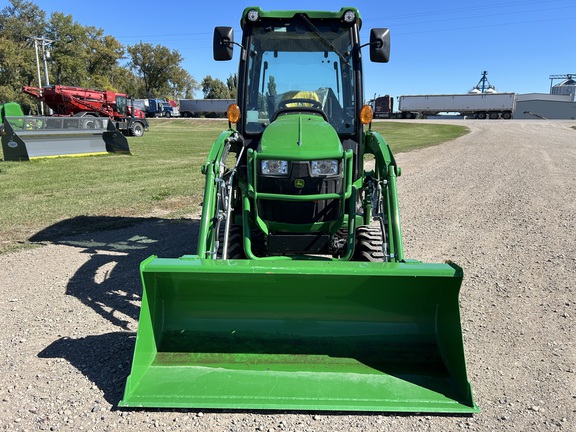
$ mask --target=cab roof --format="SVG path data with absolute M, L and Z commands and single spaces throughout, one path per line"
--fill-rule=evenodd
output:
M 283 10 L 263 11 L 259 6 L 252 6 L 244 9 L 240 23 L 243 30 L 248 20 L 248 13 L 254 10 L 258 12 L 259 18 L 292 18 L 298 14 L 305 14 L 310 20 L 323 19 L 343 19 L 344 15 L 346 11 L 353 11 L 356 17 L 358 23 L 358 27 L 361 28 L 362 21 L 358 9 L 353 7 L 342 7 L 338 12 L 324 11 L 294 10 Z

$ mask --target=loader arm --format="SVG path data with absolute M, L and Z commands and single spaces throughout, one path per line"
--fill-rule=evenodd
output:
M 213 144 L 209 152 L 205 164 L 201 167 L 202 172 L 205 176 L 204 200 L 202 204 L 202 214 L 197 253 L 200 257 L 209 258 L 213 258 L 214 242 L 218 240 L 218 232 L 216 232 L 214 220 L 216 216 L 216 209 L 219 189 L 219 185 L 223 172 L 226 168 L 226 162 L 225 157 L 230 153 L 234 151 L 238 151 L 238 138 L 237 131 L 231 129 L 221 132 Z
M 390 245 L 390 254 L 394 257 L 395 261 L 403 261 L 404 257 L 401 222 L 400 216 L 397 185 L 397 177 L 401 174 L 401 170 L 397 165 L 394 156 L 387 143 L 379 133 L 371 130 L 367 130 L 364 135 L 365 154 L 370 154 L 374 155 L 375 161 L 375 169 L 373 175 L 377 181 L 382 182 L 382 189 L 386 192 L 383 198 L 385 201 L 388 220 L 388 233 Z

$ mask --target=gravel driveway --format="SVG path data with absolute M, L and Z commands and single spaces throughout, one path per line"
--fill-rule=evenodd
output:
M 177 256 L 195 251 L 199 219 L 167 220 L 157 217 L 125 220 L 127 228 L 85 234 L 64 236 L 77 221 L 68 220 L 31 238 L 42 246 L 0 256 L 0 413 L 0 430 L 132 431 L 155 430 L 236 431 L 509 431 L 576 431 L 576 354 L 574 344 L 576 257 L 576 132 L 573 121 L 456 121 L 471 128 L 471 133 L 447 144 L 396 156 L 404 174 L 398 179 L 406 257 L 438 262 L 449 258 L 464 267 L 465 276 L 461 296 L 462 319 L 468 372 L 481 413 L 473 416 L 458 416 L 327 413 L 237 412 L 182 410 L 117 410 L 131 362 L 141 286 L 137 264 L 148 255 Z

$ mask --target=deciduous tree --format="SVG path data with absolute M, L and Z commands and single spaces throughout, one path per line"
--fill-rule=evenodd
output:
M 21 0 L 11 0 L 9 5 L 0 10 L 0 102 L 14 101 L 21 103 L 32 101 L 20 91 L 23 85 L 32 85 L 37 84 L 37 72 L 34 48 L 33 37 L 43 33 L 45 26 L 45 12 L 32 2 Z
M 171 50 L 164 46 L 160 45 L 153 46 L 152 44 L 140 42 L 141 43 L 126 47 L 131 59 L 129 66 L 144 82 L 145 92 L 147 97 L 163 97 L 167 95 L 185 94 L 198 86 L 196 82 L 180 65 L 183 59 L 178 50 Z
M 209 99 L 230 99 L 230 92 L 228 88 L 224 82 L 217 78 L 213 78 L 209 75 L 203 79 L 201 84 L 201 88 L 204 94 L 204 98 Z

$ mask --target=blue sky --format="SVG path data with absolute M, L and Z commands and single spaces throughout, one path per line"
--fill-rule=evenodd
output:
M 483 70 L 488 71 L 488 80 L 499 91 L 526 93 L 548 93 L 550 88 L 549 75 L 576 73 L 576 0 L 486 0 L 481 2 L 468 0 L 427 1 L 415 0 L 408 1 L 362 0 L 338 3 L 331 1 L 273 1 L 265 0 L 250 2 L 223 0 L 209 2 L 187 1 L 172 1 L 168 2 L 141 0 L 137 2 L 66 0 L 32 0 L 49 15 L 53 10 L 70 14 L 79 24 L 101 28 L 125 45 L 132 45 L 140 41 L 163 45 L 179 52 L 185 58 L 181 66 L 199 81 L 207 75 L 224 80 L 237 70 L 238 49 L 231 62 L 215 62 L 212 57 L 212 36 L 214 27 L 220 25 L 234 26 L 237 41 L 241 36 L 239 18 L 245 6 L 257 5 L 266 10 L 289 9 L 339 10 L 341 6 L 353 6 L 359 9 L 363 19 L 362 36 L 366 42 L 371 27 L 387 27 L 391 29 L 391 61 L 387 64 L 365 62 L 365 98 L 383 94 L 397 96 L 407 94 L 465 93 L 478 83 Z M 0 0 L 0 10 L 9 3 L 5 0 Z M 203 97 L 198 91 L 195 97 Z

